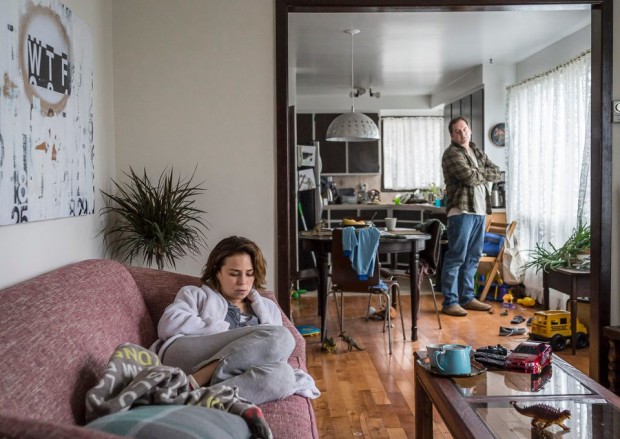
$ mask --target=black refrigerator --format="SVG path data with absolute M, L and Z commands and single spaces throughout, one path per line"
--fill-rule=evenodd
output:
M 315 225 L 321 222 L 322 212 L 322 204 L 320 178 L 321 170 L 321 164 L 319 150 L 319 142 L 315 141 L 312 145 L 298 145 L 297 164 L 297 228 L 298 232 L 297 255 L 297 270 L 317 267 L 317 262 L 314 254 L 303 249 L 301 241 L 299 238 L 299 232 L 313 229 Z M 315 279 L 300 281 L 299 288 L 310 290 L 317 290 L 317 283 Z

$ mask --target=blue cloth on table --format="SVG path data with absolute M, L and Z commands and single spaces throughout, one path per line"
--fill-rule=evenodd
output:
M 375 227 L 356 229 L 352 227 L 345 227 L 342 234 L 343 246 L 343 254 L 349 257 L 351 261 L 353 269 L 358 273 L 359 280 L 366 280 L 374 275 L 375 260 L 379 243 L 380 233 Z

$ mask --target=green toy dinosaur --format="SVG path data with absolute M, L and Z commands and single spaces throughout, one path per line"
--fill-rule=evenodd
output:
M 359 346 L 352 337 L 348 336 L 343 332 L 338 336 L 344 341 L 348 344 L 348 350 L 349 352 L 353 350 L 354 348 L 360 351 L 361 351 L 365 350 Z
M 322 352 L 323 351 L 332 352 L 336 350 L 336 342 L 333 337 L 328 337 L 323 343 L 321 347 Z

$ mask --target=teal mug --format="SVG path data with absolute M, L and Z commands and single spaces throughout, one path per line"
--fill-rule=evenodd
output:
M 471 346 L 452 344 L 444 345 L 443 350 L 435 352 L 434 357 L 435 362 L 439 370 L 443 373 L 451 375 L 462 375 L 471 374 L 471 359 L 470 361 Z

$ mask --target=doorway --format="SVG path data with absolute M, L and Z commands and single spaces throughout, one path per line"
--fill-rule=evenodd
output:
M 607 380 L 607 345 L 602 338 L 602 328 L 610 323 L 611 269 L 610 258 L 601 255 L 611 256 L 611 205 L 606 201 L 611 199 L 611 146 L 612 30 L 612 0 L 600 0 L 591 2 L 567 1 L 553 6 L 557 8 L 591 7 L 592 86 L 591 191 L 591 203 L 592 253 L 591 257 L 592 291 L 596 291 L 591 300 L 590 361 L 590 376 L 605 385 Z M 290 212 L 295 212 L 294 142 L 289 142 L 291 134 L 288 122 L 289 65 L 288 58 L 288 12 L 316 12 L 416 12 L 433 11 L 437 12 L 466 11 L 510 11 L 543 7 L 538 0 L 525 0 L 517 4 L 507 1 L 463 0 L 452 2 L 450 6 L 444 6 L 440 0 L 430 1 L 401 0 L 386 8 L 380 0 L 360 0 L 354 1 L 334 0 L 276 0 L 276 72 L 277 148 L 276 153 L 277 185 L 276 192 L 277 206 L 277 282 L 278 300 L 286 313 L 290 315 L 289 281 L 294 262 L 290 256 L 295 242 L 295 216 Z

